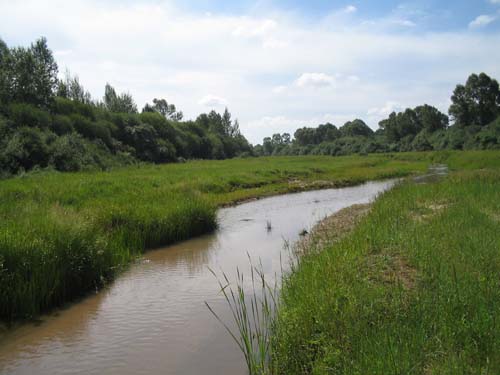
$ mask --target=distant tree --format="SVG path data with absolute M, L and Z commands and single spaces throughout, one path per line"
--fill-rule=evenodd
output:
M 272 139 L 269 137 L 267 137 L 263 139 L 263 151 L 264 155 L 271 155 L 273 152 L 273 148 L 274 150 Z
M 9 50 L 3 41 L 0 42 L 0 99 L 3 103 L 14 102 L 20 102 L 32 104 L 41 107 L 49 107 L 52 103 L 57 86 L 58 81 L 57 76 L 58 68 L 51 51 L 47 46 L 46 38 L 41 38 L 31 44 L 30 48 L 18 47 Z
M 177 121 L 181 121 L 183 117 L 182 111 L 177 111 L 175 104 L 169 104 L 165 99 L 161 99 L 153 98 L 153 106 L 147 103 L 141 112 L 158 112 L 166 118 L 170 120 Z
M 57 96 L 59 96 L 86 104 L 92 104 L 92 99 L 91 95 L 83 86 L 80 82 L 78 76 L 71 76 L 70 72 L 66 70 L 65 79 L 58 82 Z
M 228 134 L 232 137 L 237 137 L 241 136 L 241 133 L 238 119 L 235 119 L 235 120 L 232 125 L 230 129 L 230 134 Z
M 282 141 L 282 143 L 285 145 L 290 145 L 291 143 L 291 137 L 289 133 L 284 133 L 281 135 Z
M 389 142 L 397 142 L 406 137 L 412 138 L 424 129 L 428 133 L 432 133 L 436 131 L 446 129 L 448 125 L 448 117 L 434 107 L 433 107 L 426 104 L 412 109 L 408 108 L 403 112 L 398 113 L 392 112 L 388 118 L 379 122 L 379 126 L 384 130 L 384 133 Z
M 274 147 L 284 144 L 283 143 L 282 137 L 280 133 L 275 133 L 277 134 L 273 134 L 272 139 L 272 143 Z
M 299 146 L 304 146 L 308 145 L 315 144 L 315 137 L 316 129 L 312 128 L 302 127 L 304 128 L 297 129 L 294 134 L 295 141 L 296 141 Z
M 330 123 L 326 123 L 326 124 L 319 125 L 316 129 L 315 134 L 315 143 L 318 144 L 324 142 L 331 142 L 340 137 L 340 133 L 336 126 Z
M 225 130 L 223 122 L 222 117 L 220 114 L 213 110 L 208 114 L 208 118 L 209 130 L 220 135 L 226 135 Z
M 11 72 L 9 70 L 9 66 L 11 58 L 10 51 L 7 46 L 5 42 L 0 38 L 0 110 L 7 103 L 10 96 L 9 88 L 10 80 L 10 76 Z
M 418 120 L 417 116 L 414 110 L 408 108 L 404 112 L 396 113 L 394 112 L 390 114 L 388 119 L 383 120 L 379 122 L 379 126 L 383 129 L 387 138 L 389 142 L 397 142 L 406 137 L 409 136 L 413 137 L 415 135 L 422 129 L 421 125 Z
M 451 98 L 452 104 L 449 109 L 449 113 L 456 125 L 461 127 L 473 125 L 483 126 L 493 121 L 500 113 L 500 92 L 498 82 L 484 73 L 478 74 L 474 74 L 470 75 L 465 85 L 457 85 Z
M 436 131 L 445 129 L 448 127 L 449 121 L 448 116 L 447 116 L 434 107 L 426 104 L 416 107 L 414 110 L 416 114 L 418 120 L 421 124 L 421 127 L 428 132 L 432 133 Z
M 231 133 L 232 124 L 231 115 L 227 107 L 226 107 L 222 116 L 222 125 L 223 131 L 225 135 L 230 135 Z
M 340 133 L 343 137 L 368 136 L 373 135 L 373 130 L 363 121 L 359 119 L 355 119 L 355 120 L 347 122 L 339 129 Z
M 107 83 L 105 87 L 105 94 L 103 100 L 105 108 L 111 112 L 122 113 L 137 113 L 137 107 L 132 97 L 129 93 L 123 93 L 118 95 L 113 87 L 108 83 Z

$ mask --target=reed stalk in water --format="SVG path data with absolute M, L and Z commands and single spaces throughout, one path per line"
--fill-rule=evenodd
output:
M 276 280 L 271 286 L 267 281 L 260 263 L 258 267 L 250 263 L 250 276 L 251 284 L 250 291 L 246 292 L 244 274 L 237 268 L 236 282 L 232 284 L 229 280 L 227 274 L 223 272 L 221 278 L 212 270 L 210 270 L 217 279 L 222 294 L 231 312 L 236 328 L 231 328 L 229 324 L 206 302 L 208 309 L 225 328 L 237 344 L 244 356 L 249 374 L 271 374 L 271 336 L 274 319 L 274 313 L 277 307 L 278 295 L 278 285 Z

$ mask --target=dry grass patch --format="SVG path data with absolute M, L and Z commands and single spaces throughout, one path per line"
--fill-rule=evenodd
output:
M 449 207 L 451 203 L 447 201 L 439 201 L 435 202 L 421 202 L 417 203 L 417 208 L 409 213 L 411 220 L 419 222 L 424 222 L 429 220 L 435 217 L 441 213 Z
M 367 215 L 370 210 L 371 206 L 370 204 L 358 204 L 345 208 L 322 220 L 312 229 L 311 233 L 307 235 L 295 245 L 295 250 L 300 254 L 310 253 L 314 251 L 319 251 L 327 246 L 337 242 L 353 230 L 362 218 Z
M 405 290 L 411 290 L 415 288 L 417 277 L 417 271 L 409 264 L 405 258 L 400 255 L 376 254 L 378 255 L 371 255 L 367 258 L 366 265 L 368 269 L 369 279 L 377 283 L 382 283 L 387 285 L 394 284 L 400 284 Z

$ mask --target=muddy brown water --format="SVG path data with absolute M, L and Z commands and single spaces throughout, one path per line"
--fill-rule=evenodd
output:
M 107 288 L 51 315 L 42 317 L 37 324 L 25 324 L 0 337 L 0 374 L 7 374 L 197 374 L 246 374 L 246 369 L 243 357 L 229 335 L 203 304 L 206 300 L 226 321 L 231 321 L 229 310 L 218 291 L 218 285 L 209 268 L 234 276 L 237 266 L 244 272 L 249 268 L 248 253 L 255 262 L 260 259 L 265 274 L 271 277 L 281 272 L 284 241 L 295 242 L 299 237 L 299 231 L 310 228 L 322 218 L 352 204 L 366 203 L 393 185 L 393 181 L 367 183 L 354 187 L 305 192 L 267 198 L 223 209 L 218 212 L 219 229 L 212 234 L 149 252 L 120 276 Z M 273 229 L 266 228 L 269 220 Z

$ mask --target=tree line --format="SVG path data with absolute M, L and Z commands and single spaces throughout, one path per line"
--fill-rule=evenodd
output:
M 222 114 L 213 111 L 198 116 L 195 121 L 183 121 L 183 113 L 163 98 L 155 98 L 140 111 L 130 93 L 118 93 L 111 85 L 106 84 L 102 100 L 95 100 L 76 77 L 67 72 L 64 78 L 58 78 L 59 69 L 45 38 L 40 38 L 28 47 L 9 47 L 0 38 L 0 174 L 9 175 L 37 168 L 52 168 L 62 171 L 75 171 L 87 169 L 105 169 L 115 166 L 140 162 L 162 163 L 194 158 L 201 159 L 222 159 L 252 153 L 252 147 L 240 132 L 238 121 L 233 119 L 227 108 Z
M 263 143 L 254 147 L 254 155 L 304 155 L 308 154 L 327 155 L 344 155 L 356 153 L 396 152 L 413 151 L 480 149 L 500 149 L 500 92 L 498 82 L 484 73 L 470 75 L 465 84 L 457 85 L 451 97 L 451 105 L 447 116 L 434 107 L 426 104 L 398 112 L 391 113 L 389 117 L 379 122 L 379 127 L 375 132 L 361 119 L 350 121 L 339 127 L 329 123 L 313 127 L 304 127 L 297 130 L 292 138 L 289 133 L 279 134 L 264 138 Z

